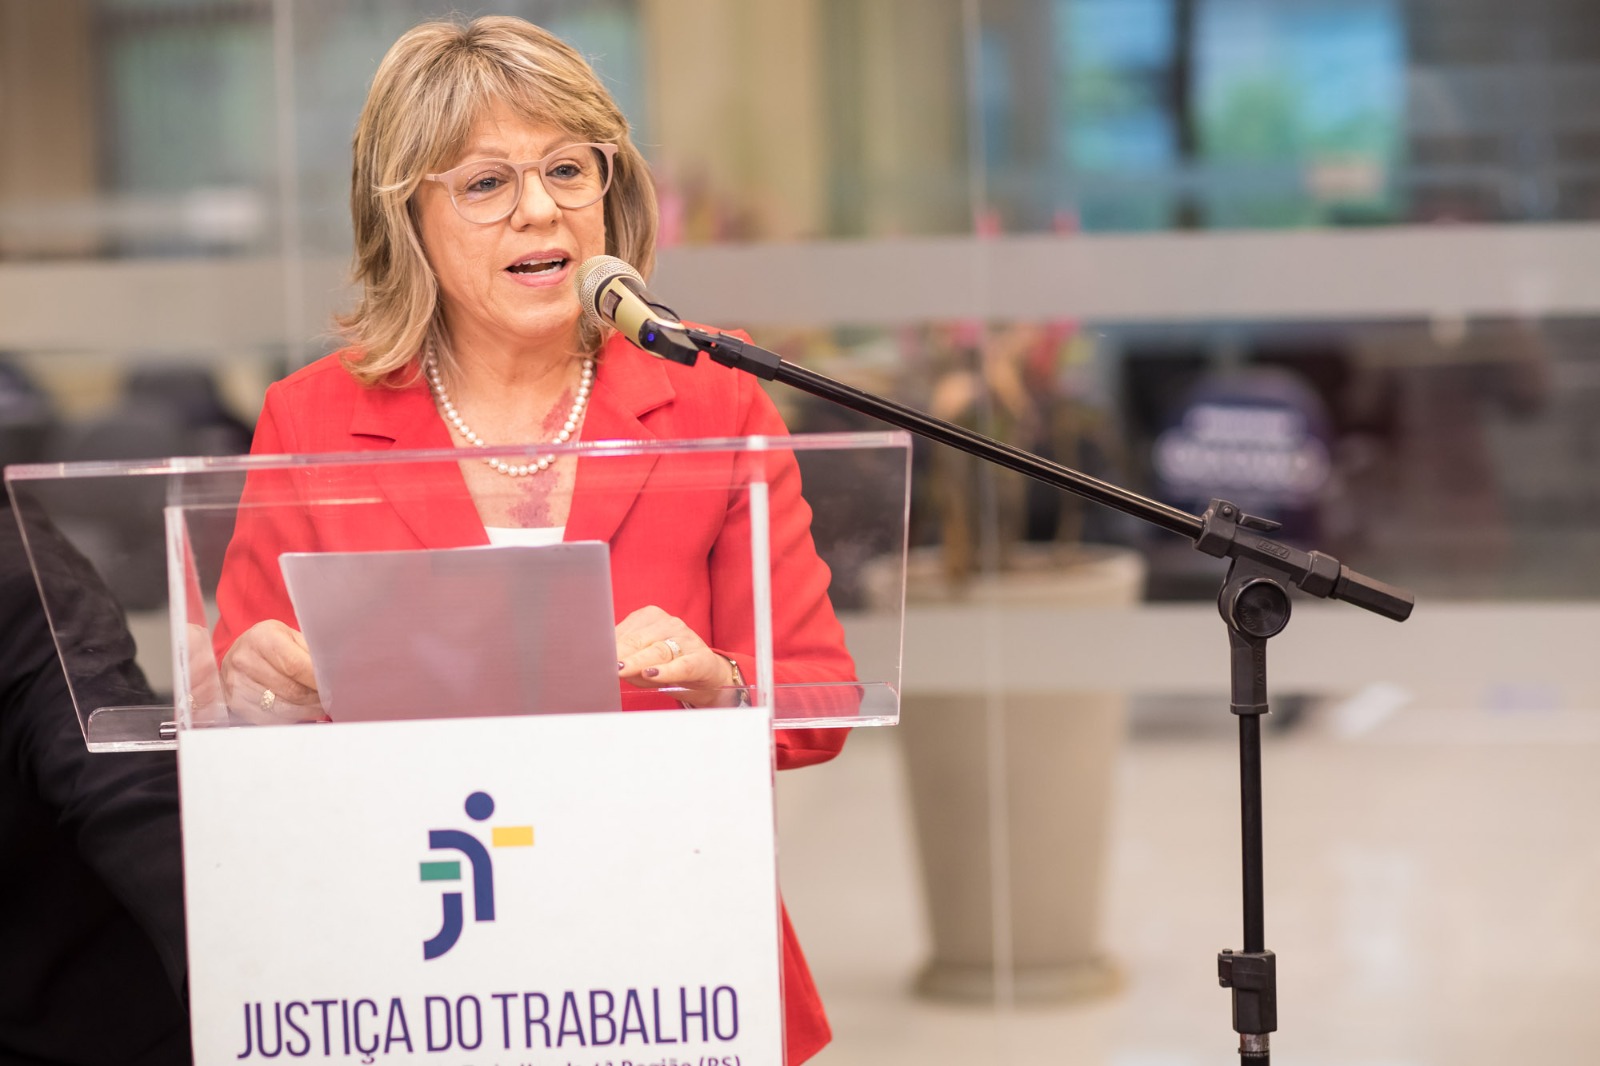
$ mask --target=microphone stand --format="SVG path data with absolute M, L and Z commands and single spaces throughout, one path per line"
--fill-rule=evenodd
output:
M 1269 712 L 1266 688 L 1266 642 L 1284 629 L 1290 617 L 1289 583 L 1316 597 L 1341 600 L 1393 620 L 1405 621 L 1415 604 L 1411 593 L 1357 573 L 1322 552 L 1304 552 L 1261 535 L 1277 530 L 1279 523 L 1245 514 L 1232 503 L 1213 498 L 1203 515 L 1192 515 L 940 419 L 812 372 L 735 336 L 675 323 L 644 328 L 638 341 L 653 354 L 692 366 L 702 352 L 717 363 L 784 384 L 1110 507 L 1190 539 L 1197 551 L 1231 560 L 1218 599 L 1219 612 L 1227 626 L 1230 646 L 1231 709 L 1239 723 L 1244 950 L 1223 950 L 1218 957 L 1218 983 L 1232 992 L 1233 1029 L 1239 1034 L 1240 1060 L 1250 1066 L 1270 1064 L 1270 1034 L 1277 1029 L 1275 954 L 1265 948 L 1262 839 L 1261 718 Z

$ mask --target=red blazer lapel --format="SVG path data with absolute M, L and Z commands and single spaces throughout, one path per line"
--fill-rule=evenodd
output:
M 487 544 L 483 524 L 469 494 L 458 463 L 435 461 L 424 463 L 379 462 L 373 465 L 374 479 L 389 504 L 426 548 Z M 393 451 L 453 448 L 454 444 L 420 375 L 415 382 L 400 388 L 378 386 L 361 389 L 351 415 L 350 432 L 353 437 L 387 439 Z
M 641 420 L 644 415 L 671 402 L 676 395 L 664 369 L 656 358 L 644 354 L 616 335 L 603 347 L 595 382 L 582 430 L 582 441 L 652 441 L 658 438 Z M 656 454 L 580 457 L 565 539 L 610 541 L 644 486 L 657 460 Z

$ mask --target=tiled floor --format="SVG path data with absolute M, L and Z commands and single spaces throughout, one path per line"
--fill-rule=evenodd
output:
M 1600 1063 L 1600 714 L 1546 710 L 1448 711 L 1396 710 L 1368 704 L 1317 709 L 1290 730 L 1270 734 L 1265 752 L 1267 946 L 1279 956 L 1280 1029 L 1273 1039 L 1274 1061 L 1319 1066 L 1467 1066 Z M 1103 940 L 1129 976 L 1124 992 L 1098 1002 L 1051 1009 L 937 1006 L 911 996 L 909 983 L 928 946 L 901 756 L 893 730 L 860 730 L 836 763 L 782 776 L 778 787 L 784 893 L 835 1024 L 835 1044 L 817 1060 L 823 1066 L 1060 1063 L 1114 1066 L 1197 1066 L 1237 1062 L 1227 994 L 1215 981 L 1215 953 L 1240 945 L 1236 745 L 1226 711 L 1182 707 L 1138 716 L 1121 760 Z

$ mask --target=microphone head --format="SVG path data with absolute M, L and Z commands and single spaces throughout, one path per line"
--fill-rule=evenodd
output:
M 636 281 L 642 289 L 645 281 L 637 270 L 623 259 L 609 255 L 597 255 L 585 260 L 580 266 L 575 276 L 575 280 L 582 309 L 587 321 L 598 327 L 607 324 L 599 312 L 598 301 L 600 290 L 609 282 L 619 277 L 625 277 Z

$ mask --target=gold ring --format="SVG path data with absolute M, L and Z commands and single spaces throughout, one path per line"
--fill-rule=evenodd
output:
M 668 649 L 671 654 L 670 658 L 675 659 L 682 655 L 682 648 L 675 639 L 668 637 L 661 641 Z
M 260 695 L 259 704 L 262 711 L 270 713 L 272 711 L 277 699 L 276 694 L 270 689 L 264 689 Z

